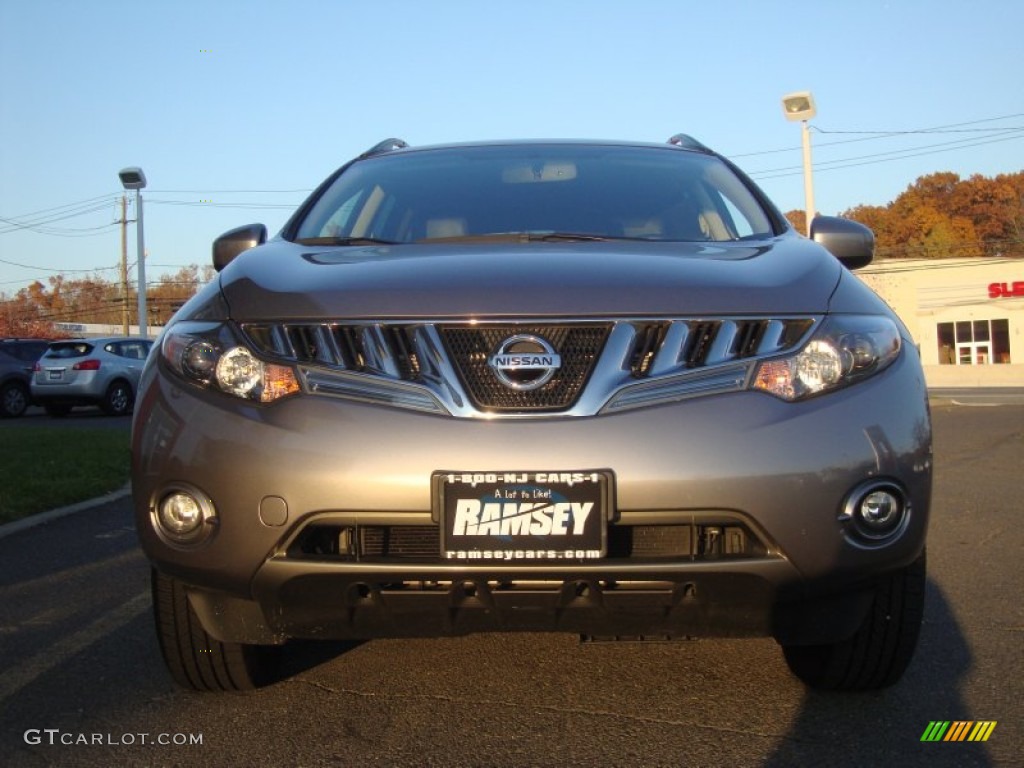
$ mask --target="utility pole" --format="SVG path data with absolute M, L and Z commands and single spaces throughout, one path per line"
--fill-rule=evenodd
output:
M 129 336 L 129 311 L 127 269 L 127 196 L 123 194 L 121 202 L 121 255 L 120 278 L 121 302 L 122 336 Z

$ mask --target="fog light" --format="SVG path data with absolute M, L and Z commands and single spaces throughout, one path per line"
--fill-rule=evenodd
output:
M 176 492 L 166 497 L 161 503 L 159 509 L 159 519 L 162 526 L 170 533 L 177 536 L 186 536 L 194 532 L 202 524 L 203 518 L 201 508 L 197 500 L 186 493 Z
M 872 481 L 857 487 L 848 497 L 839 521 L 849 524 L 855 537 L 864 543 L 879 544 L 885 543 L 897 537 L 906 527 L 909 517 L 909 505 L 901 488 L 894 483 Z
M 171 489 L 163 495 L 155 506 L 154 516 L 158 533 L 170 543 L 183 544 L 193 544 L 204 538 L 211 528 L 206 524 L 215 520 L 214 511 L 208 499 L 201 493 L 191 488 L 179 488 Z
M 871 492 L 860 503 L 859 515 L 861 522 L 870 529 L 884 532 L 891 529 L 899 519 L 901 506 L 898 499 L 890 492 L 883 490 Z

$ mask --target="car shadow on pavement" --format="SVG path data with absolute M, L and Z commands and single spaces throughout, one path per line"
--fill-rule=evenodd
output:
M 360 640 L 348 641 L 316 640 L 291 640 L 284 645 L 277 682 L 282 682 L 330 662 L 352 651 L 368 642 Z
M 976 718 L 962 692 L 966 679 L 972 671 L 974 661 L 962 631 L 940 586 L 928 579 L 924 620 L 917 650 L 909 668 L 900 682 L 888 689 L 863 693 L 807 692 L 799 712 L 786 736 L 763 764 L 769 766 L 814 766 L 927 765 L 931 768 L 943 766 L 991 766 L 996 764 L 985 743 L 922 742 L 923 735 L 932 721 L 972 721 Z M 977 715 L 985 720 L 993 714 L 987 712 Z

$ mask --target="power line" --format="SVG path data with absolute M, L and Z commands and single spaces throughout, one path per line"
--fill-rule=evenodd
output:
M 1016 113 L 1002 116 L 937 126 L 930 128 L 906 130 L 868 131 L 850 131 L 826 130 L 810 124 L 810 129 L 818 133 L 826 134 L 868 134 L 858 138 L 816 143 L 816 147 L 824 147 L 855 143 L 911 134 L 921 134 L 945 132 L 950 129 L 955 129 L 960 127 L 1023 117 L 1024 113 Z M 782 148 L 735 154 L 728 154 L 731 159 L 757 156 L 787 152 L 798 152 L 802 150 L 800 145 Z M 1005 127 L 989 129 L 994 131 L 1013 130 L 1019 130 L 1019 128 L 1009 128 Z
M 109 202 L 113 202 L 121 196 L 112 192 L 107 194 L 74 202 L 11 217 L 15 219 L 30 219 L 38 216 L 47 215 L 68 209 L 90 204 L 102 200 Z
M 294 203 L 216 203 L 204 201 L 166 200 L 147 198 L 146 202 L 149 204 L 217 208 L 248 209 L 278 209 L 293 210 L 297 207 Z
M 87 269 L 58 269 L 33 265 L 24 264 L 3 259 L 0 259 L 0 263 L 23 268 L 46 272 L 51 272 L 61 274 L 66 272 L 71 273 L 85 273 L 111 271 L 120 268 L 116 266 L 112 267 L 95 267 Z M 25 282 L 22 280 L 9 281 L 10 282 Z
M 94 227 L 82 228 L 65 228 L 17 226 L 4 230 L 0 230 L 0 234 L 5 234 L 17 231 L 30 231 L 40 234 L 61 237 L 93 237 L 105 234 L 113 227 L 118 226 L 118 221 L 107 224 Z
M 29 220 L 23 220 L 0 217 L 0 222 L 9 225 L 5 228 L 0 229 L 0 234 L 23 230 L 30 230 L 45 234 L 59 234 L 63 232 L 73 232 L 97 228 L 65 228 L 48 226 L 56 222 L 65 220 L 107 209 L 111 203 L 105 202 L 100 204 L 95 204 L 75 210 L 52 214 L 46 217 L 39 217 Z
M 982 140 L 972 139 L 962 139 L 900 150 L 822 161 L 814 161 L 814 172 L 820 172 L 881 163 L 981 146 L 1024 138 L 1024 129 L 999 137 L 993 137 Z M 802 174 L 802 166 L 786 166 L 784 167 L 748 172 L 752 178 L 770 179 Z
M 869 131 L 842 131 L 822 129 L 811 125 L 812 130 L 825 134 L 873 134 L 883 136 L 892 136 L 914 134 L 975 132 L 1013 130 L 1024 130 L 1021 126 L 1013 127 L 1003 126 L 996 128 L 978 128 L 964 129 L 963 126 L 968 126 L 1024 117 L 1024 112 L 1002 116 L 940 126 L 929 128 L 905 130 Z
M 149 190 L 147 195 L 158 194 L 199 194 L 203 195 L 210 194 L 309 194 L 313 189 L 264 190 L 240 190 L 236 189 L 224 190 L 208 190 L 185 189 L 183 190 Z

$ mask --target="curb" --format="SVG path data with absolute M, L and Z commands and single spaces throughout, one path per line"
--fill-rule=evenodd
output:
M 21 519 L 0 525 L 0 539 L 39 525 L 73 514 L 124 498 L 131 493 L 131 484 L 129 484 L 118 490 L 102 496 L 63 507 L 30 515 Z

